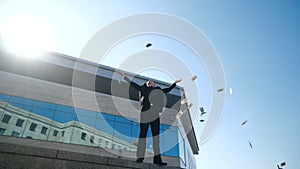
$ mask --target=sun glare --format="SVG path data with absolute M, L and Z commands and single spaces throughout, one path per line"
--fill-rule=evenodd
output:
M 4 30 L 2 32 L 2 38 L 5 49 L 14 54 L 18 56 L 26 57 L 30 58 L 34 58 L 42 54 L 47 51 L 52 50 L 54 46 L 54 39 L 50 29 L 48 25 L 44 22 L 35 18 L 27 16 L 17 17 L 12 19 L 4 26 Z

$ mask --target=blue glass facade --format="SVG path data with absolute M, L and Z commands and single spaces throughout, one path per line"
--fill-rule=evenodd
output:
M 136 151 L 136 146 L 140 128 L 138 123 L 121 116 L 114 115 L 103 112 L 97 112 L 56 104 L 35 100 L 2 94 L 0 94 L 0 135 L 37 139 L 83 145 L 100 147 L 112 149 L 119 149 L 127 151 Z M 179 137 L 180 135 L 177 127 L 164 124 L 161 124 L 161 149 L 162 155 L 167 156 L 176 157 L 184 159 L 179 151 Z M 148 139 L 147 146 L 147 151 L 152 152 L 152 139 Z M 151 137 L 151 132 L 149 131 L 147 136 Z

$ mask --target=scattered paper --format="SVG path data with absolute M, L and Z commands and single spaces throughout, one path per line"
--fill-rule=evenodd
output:
M 178 119 L 184 114 L 181 110 L 177 113 L 176 118 L 177 119 Z
M 200 107 L 200 116 L 201 116 L 205 114 L 207 113 L 205 112 L 203 107 Z
M 234 94 L 233 93 L 233 91 L 231 87 L 229 90 L 230 95 Z
M 188 107 L 188 110 L 189 108 L 190 110 L 193 105 L 191 102 Z
M 286 162 L 283 162 L 279 165 L 282 167 L 286 166 Z
M 252 143 L 248 140 L 249 145 L 252 150 L 253 148 Z
M 242 122 L 241 125 L 245 125 L 248 121 L 246 120 Z
M 181 100 L 181 104 L 186 104 L 188 100 L 187 99 L 186 97 L 185 99 L 183 99 Z
M 216 91 L 220 92 L 223 92 L 224 90 L 224 88 L 221 88 Z
M 191 80 L 194 81 L 198 78 L 196 77 L 198 76 L 194 75 Z
M 147 43 L 146 46 L 148 48 L 153 45 L 151 43 Z

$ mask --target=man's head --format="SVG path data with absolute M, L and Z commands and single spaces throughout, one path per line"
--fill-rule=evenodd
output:
M 151 87 L 155 87 L 155 82 L 151 80 L 150 80 L 148 81 L 147 82 L 147 86 Z

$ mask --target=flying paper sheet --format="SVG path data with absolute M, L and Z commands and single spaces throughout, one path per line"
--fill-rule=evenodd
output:
M 233 91 L 231 87 L 229 90 L 230 95 L 234 94 L 233 93 Z
M 204 115 L 205 114 L 207 113 L 205 112 L 201 112 L 200 116 Z
M 253 148 L 252 143 L 248 140 L 249 145 L 252 150 Z
M 181 100 L 181 104 L 183 104 L 187 103 L 188 100 L 186 98 Z
M 193 105 L 191 102 L 188 107 L 188 110 L 189 108 L 190 110 Z
M 242 122 L 241 125 L 245 125 L 248 121 L 246 120 Z
M 201 116 L 207 113 L 205 112 L 203 107 L 200 107 L 200 113 L 201 111 L 200 116 Z
M 221 92 L 224 91 L 224 88 L 221 88 L 217 90 L 217 92 Z
M 177 114 L 176 117 L 177 119 L 181 117 L 184 113 L 180 110 Z
M 194 81 L 198 78 L 196 77 L 198 76 L 194 75 L 191 80 Z
M 286 166 L 286 162 L 283 162 L 279 165 L 282 167 Z
M 153 45 L 151 43 L 147 43 L 146 46 L 147 48 Z

